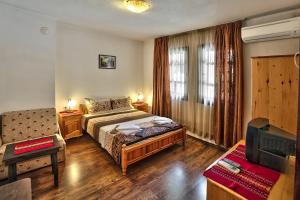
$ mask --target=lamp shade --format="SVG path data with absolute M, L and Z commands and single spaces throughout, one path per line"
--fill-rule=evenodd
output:
M 143 102 L 144 99 L 144 95 L 142 93 L 138 93 L 137 98 L 138 103 L 139 102 Z
M 74 109 L 76 105 L 76 101 L 71 99 L 68 99 L 68 101 L 67 105 L 69 110 Z

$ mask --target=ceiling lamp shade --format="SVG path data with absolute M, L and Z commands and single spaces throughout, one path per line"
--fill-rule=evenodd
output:
M 151 7 L 151 3 L 150 0 L 124 0 L 124 2 L 128 10 L 129 10 L 136 13 L 141 13 L 147 10 Z

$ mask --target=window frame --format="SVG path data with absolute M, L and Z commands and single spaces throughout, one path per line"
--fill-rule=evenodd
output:
M 198 74 L 197 81 L 198 85 L 197 86 L 197 101 L 202 104 L 211 106 L 214 104 L 214 100 L 216 85 L 216 72 L 215 49 L 213 43 L 209 42 L 211 43 L 208 43 L 200 44 L 197 49 L 197 68 Z M 203 63 L 206 62 L 207 67 L 206 71 L 209 72 L 209 68 L 213 65 L 213 83 L 208 80 L 209 78 L 204 80 L 202 77 L 203 75 L 203 71 L 201 74 L 201 69 L 199 68 L 204 66 L 205 65 L 200 63 Z M 211 50 L 212 48 L 213 52 L 213 62 L 208 61 L 204 59 L 203 53 L 205 49 Z M 206 85 L 207 90 L 209 90 L 209 88 L 213 87 L 212 97 L 204 96 L 203 93 L 204 92 L 200 92 L 201 85 L 203 89 Z
M 168 54 L 169 58 L 170 76 L 170 92 L 171 100 L 177 100 L 184 101 L 188 101 L 188 82 L 189 64 L 189 47 L 187 46 L 183 46 L 185 47 L 177 47 L 169 48 Z M 185 56 L 187 60 L 186 62 L 186 66 L 184 68 L 184 81 L 181 81 L 171 80 L 172 67 L 171 64 L 172 64 L 170 58 L 171 60 L 171 51 L 174 49 L 179 49 L 185 52 L 186 56 Z M 183 84 L 184 91 L 184 95 L 178 98 L 176 94 L 175 98 L 173 95 L 172 97 L 172 92 L 171 87 L 172 89 L 172 83 L 176 84 Z

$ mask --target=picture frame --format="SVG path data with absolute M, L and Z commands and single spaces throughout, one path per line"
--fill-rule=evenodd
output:
M 108 55 L 104 55 L 100 54 L 99 57 L 99 69 L 116 69 L 116 56 Z

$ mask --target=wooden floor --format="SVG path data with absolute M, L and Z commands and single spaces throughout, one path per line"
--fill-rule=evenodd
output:
M 21 175 L 17 178 L 31 177 L 32 181 L 33 199 L 70 199 L 74 200 L 79 199 L 124 199 L 128 200 L 135 199 L 145 200 L 168 199 L 173 200 L 186 199 L 190 200 L 195 199 L 206 199 L 206 180 L 202 175 L 204 169 L 216 159 L 224 153 L 213 146 L 201 142 L 192 138 L 188 137 L 185 151 L 181 145 L 174 146 L 129 167 L 127 171 L 127 176 L 122 176 L 120 168 L 115 164 L 111 157 L 94 142 L 88 135 L 82 137 L 73 139 L 67 141 L 67 159 L 64 165 L 62 162 L 59 167 L 60 185 L 57 189 L 53 187 L 53 178 L 50 167 L 43 168 L 38 170 Z

